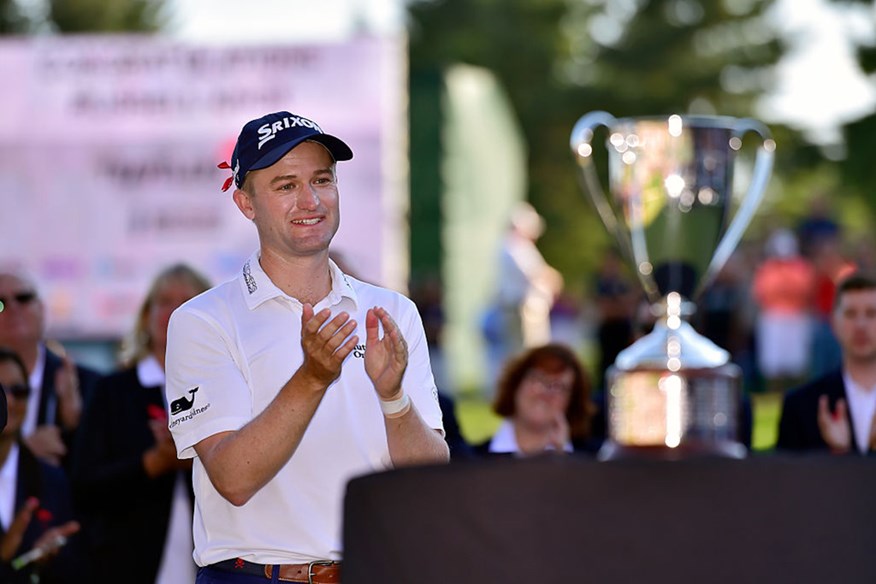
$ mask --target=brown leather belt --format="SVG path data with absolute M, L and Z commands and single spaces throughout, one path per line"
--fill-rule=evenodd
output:
M 321 560 L 303 564 L 279 564 L 279 580 L 286 582 L 314 584 L 338 584 L 340 580 L 340 562 L 325 560 Z M 237 558 L 218 562 L 207 567 L 225 572 L 256 575 L 271 579 L 274 566 L 253 563 Z

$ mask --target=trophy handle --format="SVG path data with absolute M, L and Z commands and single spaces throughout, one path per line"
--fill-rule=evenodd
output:
M 742 118 L 735 121 L 731 140 L 738 141 L 736 147 L 731 143 L 731 148 L 738 150 L 741 145 L 741 138 L 748 132 L 754 132 L 762 138 L 762 144 L 756 154 L 751 183 L 740 206 L 717 247 L 704 276 L 694 296 L 698 295 L 709 283 L 730 257 L 737 246 L 761 202 L 772 170 L 776 145 L 765 125 L 753 119 Z
M 573 155 L 581 169 L 582 188 L 590 197 L 604 225 L 620 244 L 625 254 L 631 259 L 633 258 L 629 243 L 618 223 L 615 213 L 602 187 L 592 161 L 593 148 L 591 142 L 596 128 L 603 127 L 609 129 L 618 121 L 615 117 L 604 111 L 593 111 L 582 116 L 576 123 L 571 133 L 570 144 Z

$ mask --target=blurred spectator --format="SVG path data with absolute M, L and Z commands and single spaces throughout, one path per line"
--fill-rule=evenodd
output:
M 595 277 L 595 297 L 598 313 L 598 321 L 596 333 L 600 351 L 598 378 L 598 387 L 605 388 L 605 372 L 613 364 L 618 354 L 630 345 L 633 339 L 633 319 L 639 297 L 638 288 L 633 286 L 625 274 L 621 259 L 615 251 L 609 250 L 604 254 Z
M 736 355 L 746 347 L 746 328 L 744 324 L 744 313 L 748 287 L 743 274 L 745 268 L 739 254 L 733 254 L 728 262 L 717 274 L 713 282 L 706 288 L 696 304 L 696 312 L 693 320 L 698 332 L 711 340 L 720 347 L 729 351 L 732 355 Z
M 828 240 L 838 240 L 841 236 L 840 226 L 831 215 L 831 206 L 828 194 L 820 194 L 811 199 L 808 213 L 801 220 L 797 228 L 797 236 L 799 241 L 801 254 L 805 257 L 813 259 L 815 250 L 821 242 Z
M 563 279 L 559 272 L 546 262 L 535 244 L 545 230 L 544 220 L 531 205 L 521 201 L 512 211 L 507 232 L 501 246 L 498 262 L 497 288 L 494 301 L 484 320 L 483 329 L 491 351 L 491 374 L 488 383 L 493 384 L 496 370 L 509 356 L 518 352 L 524 347 L 537 346 L 551 341 L 550 310 L 563 285 Z
M 842 350 L 841 366 L 805 385 L 788 393 L 784 399 L 776 448 L 795 451 L 828 450 L 839 453 L 853 452 L 863 454 L 876 451 L 876 354 L 876 278 L 870 274 L 856 273 L 842 281 L 839 286 L 832 319 L 833 327 Z
M 452 461 L 471 458 L 471 448 L 462 435 L 457 419 L 455 401 L 448 392 L 449 380 L 445 370 L 443 351 L 441 344 L 444 322 L 444 316 L 441 285 L 437 278 L 426 278 L 410 285 L 411 293 L 410 297 L 416 305 L 423 323 L 426 340 L 428 345 L 431 365 L 438 390 L 439 404 L 442 412 L 445 438 L 449 448 Z
M 20 433 L 26 414 L 31 390 L 27 383 L 27 373 L 24 363 L 17 354 L 7 348 L 0 348 L 0 393 L 4 393 L 9 402 L 8 423 L 0 433 L 0 583 L 13 584 L 39 582 L 46 584 L 80 582 L 83 574 L 76 551 L 75 535 L 79 529 L 78 523 L 73 520 L 69 484 L 62 470 L 39 460 L 20 439 Z M 37 548 L 46 551 L 42 558 L 15 570 L 9 562 Z
M 445 320 L 445 316 L 443 304 L 443 293 L 440 279 L 436 277 L 426 277 L 411 283 L 410 288 L 410 297 L 416 305 L 421 318 L 428 347 L 431 366 L 437 387 L 448 391 L 450 385 L 443 348 L 443 335 Z
M 492 439 L 474 448 L 478 454 L 498 454 L 531 455 L 548 451 L 563 452 L 596 452 L 590 441 L 590 425 L 592 413 L 590 398 L 590 383 L 584 369 L 576 355 L 565 345 L 550 344 L 526 350 L 509 360 L 501 374 L 493 410 L 504 419 Z
M 857 238 L 854 243 L 852 256 L 850 261 L 856 266 L 856 269 L 867 273 L 876 273 L 876 239 L 871 233 L 865 233 Z
M 191 460 L 179 461 L 167 424 L 167 406 L 164 401 L 164 368 L 168 321 L 172 312 L 183 303 L 210 287 L 205 278 L 183 263 L 164 269 L 154 280 L 138 312 L 133 332 L 123 346 L 123 369 L 100 380 L 86 409 L 78 440 L 74 477 L 78 503 L 82 510 L 94 574 L 92 581 L 97 583 L 123 581 L 147 584 L 172 584 L 178 582 L 194 582 L 196 566 L 193 562 Z
M 800 381 L 807 371 L 812 335 L 811 305 L 815 274 L 810 262 L 799 255 L 796 238 L 790 230 L 780 229 L 772 233 L 766 243 L 766 258 L 756 270 L 753 285 L 754 296 L 759 308 L 756 326 L 757 356 L 759 368 L 766 381 L 768 391 L 782 391 Z
M 445 429 L 445 440 L 448 445 L 450 453 L 451 461 L 456 461 L 469 459 L 473 457 L 473 452 L 471 447 L 462 435 L 456 414 L 456 409 L 455 400 L 443 391 L 439 391 L 438 394 L 439 403 L 442 413 L 444 429 Z
M 24 275 L 0 272 L 0 300 L 6 306 L 0 314 L 0 346 L 7 346 L 19 355 L 27 367 L 29 384 L 33 390 L 29 398 L 27 415 L 22 426 L 22 436 L 32 452 L 40 458 L 54 464 L 63 464 L 68 471 L 71 463 L 68 454 L 72 448 L 75 432 L 79 425 L 82 408 L 98 376 L 96 372 L 74 364 L 58 344 L 48 348 L 44 337 L 46 330 L 46 307 L 33 281 Z
M 5 392 L 0 392 L 0 432 L 5 428 L 7 424 L 8 414 L 8 406 L 5 394 Z
M 815 316 L 814 335 L 811 351 L 810 366 L 810 377 L 819 377 L 839 367 L 841 362 L 841 349 L 831 327 L 831 320 L 837 283 L 855 270 L 854 264 L 846 259 L 842 251 L 842 242 L 837 238 L 826 238 L 819 241 L 813 251 L 813 263 L 815 270 L 814 312 Z

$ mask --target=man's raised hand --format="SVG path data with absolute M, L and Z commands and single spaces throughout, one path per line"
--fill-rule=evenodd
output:
M 355 347 L 358 342 L 358 336 L 352 334 L 356 329 L 357 324 L 347 312 L 342 312 L 330 319 L 331 311 L 327 308 L 315 314 L 312 305 L 304 303 L 302 314 L 302 346 L 304 358 L 301 371 L 315 381 L 324 389 L 339 376 L 343 362 Z
M 408 362 L 408 350 L 406 342 L 397 325 L 385 309 L 381 307 L 375 307 L 368 310 L 366 317 L 366 339 L 365 366 L 366 372 L 374 385 L 379 397 L 384 400 L 390 400 L 397 399 L 402 394 L 401 381 Z M 380 327 L 384 330 L 380 338 Z

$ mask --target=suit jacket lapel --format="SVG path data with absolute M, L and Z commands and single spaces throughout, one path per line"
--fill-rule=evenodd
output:
M 831 403 L 834 404 L 836 399 L 842 398 L 846 404 L 846 415 L 851 434 L 852 447 L 855 455 L 862 452 L 857 440 L 857 435 L 846 388 L 844 379 L 840 371 L 839 378 L 836 383 L 830 385 L 831 388 L 838 388 L 832 392 L 836 395 L 831 395 Z M 867 448 L 863 450 L 866 452 Z

